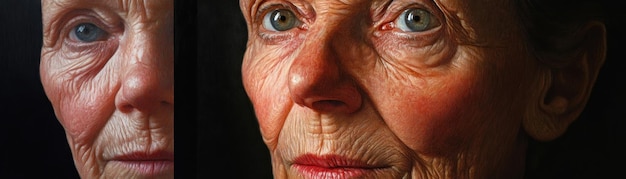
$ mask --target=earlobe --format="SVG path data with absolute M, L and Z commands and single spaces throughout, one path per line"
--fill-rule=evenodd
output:
M 571 123 L 577 119 L 582 112 L 589 98 L 599 72 L 604 63 L 606 52 L 606 30 L 604 24 L 599 22 L 589 22 L 578 34 L 581 38 L 576 43 L 574 50 L 569 54 L 565 54 L 555 55 L 550 58 L 572 58 L 570 59 L 554 59 L 563 62 L 567 62 L 556 66 L 547 66 L 548 69 L 544 70 L 544 81 L 541 98 L 532 113 L 524 119 L 523 125 L 527 133 L 536 140 L 545 141 L 552 140 L 562 135 L 567 129 Z

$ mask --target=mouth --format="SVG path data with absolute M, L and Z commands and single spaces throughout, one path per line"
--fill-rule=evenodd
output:
M 143 175 L 150 176 L 154 176 L 163 174 L 172 173 L 174 168 L 174 156 L 173 152 L 159 151 L 150 153 L 144 152 L 133 152 L 118 156 L 111 161 L 117 163 L 124 167 L 132 170 Z
M 373 174 L 380 170 L 388 168 L 388 166 L 375 165 L 369 164 L 363 161 L 351 159 L 337 155 L 327 155 L 319 156 L 311 154 L 307 154 L 298 157 L 294 160 L 293 167 L 299 172 L 308 178 L 330 178 L 334 179 L 355 178 L 362 177 L 369 174 Z

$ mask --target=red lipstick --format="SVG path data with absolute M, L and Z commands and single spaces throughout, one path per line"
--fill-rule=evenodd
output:
M 367 164 L 366 162 L 361 161 L 347 158 L 337 155 L 327 155 L 319 156 L 311 154 L 307 154 L 298 157 L 294 161 L 293 166 L 301 173 L 309 178 L 314 178 L 339 179 L 360 177 L 370 172 L 374 172 L 375 170 L 384 168 L 384 167 Z

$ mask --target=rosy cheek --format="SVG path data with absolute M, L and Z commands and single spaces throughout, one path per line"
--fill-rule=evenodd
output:
M 95 92 L 91 94 L 82 93 L 63 96 L 63 97 L 60 101 L 61 104 L 59 110 L 61 112 L 60 119 L 67 132 L 71 135 L 75 142 L 90 142 L 95 139 L 101 129 L 108 120 L 112 113 L 114 107 L 111 102 L 110 94 L 106 94 L 101 92 Z M 97 97 L 93 97 L 93 94 L 98 94 Z
M 91 143 L 101 129 L 108 120 L 112 113 L 115 107 L 113 103 L 114 95 L 108 85 L 113 81 L 105 82 L 111 77 L 103 77 L 109 74 L 100 74 L 99 76 L 87 75 L 70 70 L 71 69 L 53 65 L 59 65 L 51 62 L 65 60 L 51 55 L 42 56 L 42 81 L 44 89 L 54 108 L 59 121 L 63 126 L 67 134 L 72 137 L 74 142 L 83 143 Z
M 474 133 L 472 125 L 476 125 L 473 121 L 476 104 L 474 99 L 480 99 L 476 95 L 477 90 L 472 77 L 468 75 L 451 78 L 441 78 L 440 85 L 433 85 L 433 87 L 423 88 L 417 88 L 403 87 L 402 95 L 396 95 L 396 98 L 384 103 L 386 107 L 380 110 L 381 114 L 392 131 L 410 148 L 423 154 L 438 155 L 455 150 L 462 138 Z M 388 95 L 379 95 L 380 96 L 390 96 Z

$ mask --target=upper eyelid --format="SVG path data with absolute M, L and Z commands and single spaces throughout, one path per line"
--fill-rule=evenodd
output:
M 72 30 L 78 25 L 84 23 L 91 23 L 105 31 L 107 31 L 107 25 L 105 25 L 101 22 L 98 21 L 100 20 L 93 20 L 97 18 L 86 16 L 80 16 L 82 17 L 77 17 L 72 19 L 64 26 L 64 30 Z
M 255 22 L 262 22 L 266 14 L 269 13 L 270 10 L 283 9 L 288 9 L 292 11 L 293 11 L 290 7 L 286 6 L 283 4 L 272 4 L 268 5 L 262 5 L 257 11 L 255 15 Z M 295 13 L 297 17 L 297 15 L 295 12 L 294 15 Z
M 304 13 L 297 7 L 294 4 L 286 2 L 271 2 L 273 3 L 268 3 L 260 4 L 260 6 L 256 12 L 255 13 L 253 22 L 257 24 L 262 23 L 263 20 L 266 14 L 270 12 L 271 10 L 284 9 L 290 10 L 296 17 L 300 22 L 304 22 L 305 19 L 302 17 L 305 17 Z
M 441 11 L 442 11 L 437 4 L 431 1 L 433 3 L 414 3 L 416 2 L 408 3 L 404 3 L 395 1 L 388 5 L 387 10 L 383 10 L 385 13 L 381 19 L 381 20 L 375 23 L 375 27 L 379 28 L 383 25 L 394 21 L 406 10 L 410 8 L 420 8 L 425 10 L 432 14 L 438 20 L 441 25 L 446 21 L 445 17 Z

